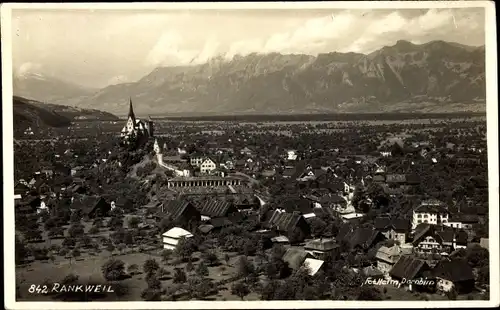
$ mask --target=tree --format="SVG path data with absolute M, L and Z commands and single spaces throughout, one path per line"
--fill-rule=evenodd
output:
M 81 253 L 79 249 L 77 248 L 76 248 L 72 250 L 70 254 L 70 257 L 75 258 L 75 260 L 82 255 L 81 254 Z M 71 259 L 70 260 L 71 262 Z
M 74 223 L 76 224 L 71 225 L 69 229 L 68 228 L 68 233 L 71 238 L 79 238 L 83 236 L 85 232 L 84 231 L 84 227 L 83 225 L 79 223 Z
M 137 228 L 140 222 L 140 219 L 138 217 L 134 216 L 130 218 L 129 217 L 128 223 L 128 227 L 133 229 Z
M 113 216 L 108 223 L 108 227 L 109 227 L 114 230 L 116 230 L 123 227 L 123 219 L 119 217 Z
M 162 258 L 162 261 L 165 263 L 167 263 L 171 257 L 173 253 L 173 251 L 168 249 L 164 249 L 161 254 Z
M 202 253 L 202 258 L 208 265 L 209 266 L 214 266 L 218 264 L 219 263 L 218 258 L 215 252 L 211 251 L 206 252 Z
M 203 260 L 198 266 L 196 270 L 196 274 L 201 277 L 210 275 L 209 274 L 209 271 L 207 267 L 204 263 Z
M 193 253 L 197 250 L 197 245 L 193 239 L 194 238 L 181 238 L 177 246 L 175 251 L 176 255 L 184 260 L 186 260 L 190 258 Z
M 250 289 L 249 288 L 246 284 L 242 282 L 239 282 L 231 286 L 231 293 L 241 298 L 241 300 L 244 300 L 244 297 L 248 295 L 250 293 Z
M 161 299 L 161 297 L 162 291 L 157 289 L 152 289 L 148 287 L 147 289 L 143 290 L 141 294 L 141 298 L 147 301 L 160 301 Z
M 101 270 L 105 279 L 109 281 L 114 281 L 122 279 L 125 273 L 125 265 L 123 261 L 116 259 L 109 259 L 107 262 L 102 265 Z
M 131 275 L 137 274 L 139 271 L 139 266 L 136 264 L 132 264 L 128 266 L 128 273 Z
M 361 289 L 358 295 L 357 300 L 383 300 L 382 295 L 379 289 L 373 286 L 361 286 Z
M 64 239 L 62 243 L 62 246 L 70 248 L 74 247 L 76 244 L 76 240 L 74 238 L 68 237 Z
M 485 266 L 489 264 L 489 254 L 488 250 L 479 246 L 471 246 L 466 249 L 466 259 L 473 268 Z
M 61 284 L 64 285 L 69 285 L 76 284 L 78 282 L 79 278 L 80 277 L 72 273 L 70 273 L 62 280 Z
M 95 226 L 93 226 L 89 229 L 88 233 L 94 235 L 94 234 L 98 234 L 100 230 L 99 231 L 99 227 L 98 227 L 94 225 Z
M 152 289 L 161 290 L 161 282 L 158 278 L 155 272 L 154 274 L 146 275 L 146 280 L 148 287 L 148 288 Z M 159 268 L 158 271 L 160 270 Z
M 110 254 L 111 256 L 112 254 L 115 249 L 115 247 L 113 243 L 111 242 L 110 242 L 106 245 L 106 249 Z
M 246 277 L 251 274 L 255 272 L 253 264 L 247 260 L 248 259 L 244 256 L 240 256 L 240 257 L 237 264 L 237 270 L 238 276 L 242 277 Z
M 173 279 L 173 283 L 182 283 L 186 282 L 186 278 L 187 278 L 185 273 L 182 269 L 178 268 L 175 268 L 175 271 Z
M 143 271 L 145 272 L 146 276 L 150 276 L 154 274 L 160 267 L 158 263 L 155 259 L 147 259 L 144 264 L 143 267 Z

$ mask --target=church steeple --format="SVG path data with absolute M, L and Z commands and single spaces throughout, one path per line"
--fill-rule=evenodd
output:
M 128 116 L 129 120 L 131 117 L 135 125 L 136 120 L 135 115 L 133 109 L 132 101 L 130 97 L 129 102 L 129 112 Z

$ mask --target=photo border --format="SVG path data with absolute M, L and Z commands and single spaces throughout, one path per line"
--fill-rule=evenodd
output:
M 237 10 L 262 9 L 390 9 L 445 8 L 469 8 L 473 7 L 485 9 L 485 26 L 487 131 L 488 176 L 489 196 L 489 242 L 490 264 L 490 301 L 484 301 L 319 301 L 177 301 L 147 302 L 143 301 L 129 302 L 15 302 L 15 268 L 14 255 L 4 255 L 5 309 L 162 309 L 166 308 L 185 309 L 256 309 L 260 308 L 277 309 L 293 308 L 297 309 L 310 308 L 408 308 L 487 307 L 498 306 L 500 298 L 499 279 L 499 233 L 498 140 L 498 96 L 496 22 L 494 1 L 367 1 L 365 2 L 296 2 L 186 3 L 13 3 L 1 4 L 2 72 L 3 154 L 4 232 L 4 253 L 14 253 L 14 214 L 13 203 L 14 199 L 13 120 L 12 98 L 13 94 L 12 73 L 12 10 L 59 10 L 64 9 L 87 10 L 169 10 L 232 9 Z

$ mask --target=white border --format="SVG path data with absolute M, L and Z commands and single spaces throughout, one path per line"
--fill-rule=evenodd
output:
M 490 301 L 352 301 L 348 302 L 340 301 L 202 301 L 176 302 L 70 302 L 15 302 L 15 286 L 11 280 L 15 279 L 14 255 L 4 255 L 5 309 L 162 309 L 166 308 L 183 309 L 207 309 L 211 308 L 230 309 L 246 309 L 269 308 L 281 309 L 292 308 L 406 308 L 489 307 L 498 306 L 500 298 L 499 271 L 499 221 L 498 196 L 499 192 L 498 147 L 498 113 L 496 23 L 496 19 L 494 2 L 484 1 L 369 1 L 360 3 L 354 2 L 269 2 L 253 3 L 249 2 L 235 3 L 94 3 L 14 3 L 2 4 L 1 16 L 2 61 L 3 125 L 4 225 L 4 253 L 13 253 L 14 245 L 14 214 L 12 206 L 13 196 L 13 167 L 12 78 L 11 9 L 59 9 L 116 10 L 201 9 L 325 9 L 364 9 L 457 8 L 481 7 L 485 8 L 486 75 L 487 93 L 487 135 L 489 178 L 489 209 L 490 284 Z

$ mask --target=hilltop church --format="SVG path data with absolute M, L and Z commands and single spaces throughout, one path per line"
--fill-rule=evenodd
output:
M 147 121 L 143 121 L 136 118 L 133 109 L 132 100 L 130 99 L 129 107 L 129 111 L 128 115 L 127 122 L 121 131 L 121 136 L 125 141 L 125 142 L 129 141 L 133 138 L 137 138 L 138 141 L 147 141 L 151 137 L 153 137 L 154 133 L 154 126 L 153 122 L 151 118 Z

